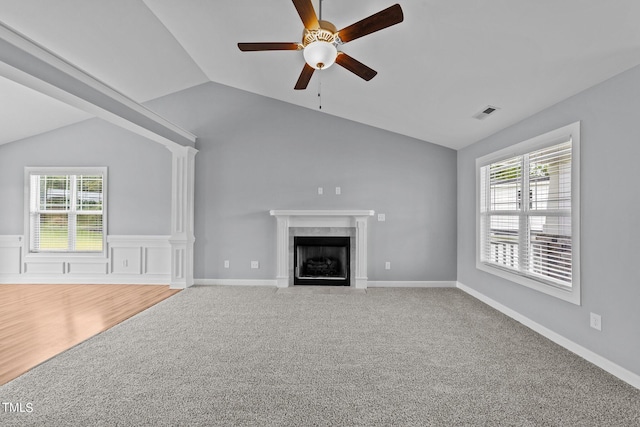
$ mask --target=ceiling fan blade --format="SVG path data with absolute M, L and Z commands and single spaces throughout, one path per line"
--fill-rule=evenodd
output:
M 335 62 L 368 82 L 370 80 L 377 75 L 377 72 L 346 54 L 340 51 Z
M 294 5 L 306 29 L 310 30 L 319 29 L 319 22 L 312 3 L 311 0 L 293 0 Z
M 305 63 L 304 67 L 295 86 L 294 90 L 301 90 L 306 89 L 307 86 L 315 70 L 314 68 Z
M 353 24 L 339 31 L 338 35 L 341 41 L 345 43 L 399 23 L 403 21 L 403 13 L 400 4 L 396 4 L 390 7 Z
M 256 42 L 254 43 L 238 43 L 238 47 L 241 51 L 245 52 L 250 51 L 259 51 L 282 50 L 298 50 L 302 48 L 299 43 L 284 43 L 262 42 Z

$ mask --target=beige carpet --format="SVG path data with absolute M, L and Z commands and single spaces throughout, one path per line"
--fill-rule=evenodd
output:
M 456 289 L 370 289 L 366 292 L 300 290 L 295 292 L 265 288 L 209 286 L 188 289 L 43 364 L 0 388 L 0 401 L 29 404 L 32 411 L 20 413 L 0 411 L 0 426 L 136 425 L 377 426 L 399 425 L 640 426 L 640 391 L 623 382 Z

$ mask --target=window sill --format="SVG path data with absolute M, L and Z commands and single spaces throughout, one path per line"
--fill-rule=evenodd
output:
M 529 288 L 576 305 L 581 305 L 579 286 L 575 286 L 571 289 L 558 287 L 548 284 L 523 276 L 477 261 L 476 264 L 476 268 L 480 270 L 494 275 Z

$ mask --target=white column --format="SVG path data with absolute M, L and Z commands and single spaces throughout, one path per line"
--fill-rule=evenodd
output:
M 355 287 L 366 289 L 368 280 L 367 271 L 367 217 L 355 217 L 356 239 L 356 269 L 355 273 L 356 279 Z
M 189 146 L 175 146 L 169 147 L 172 153 L 172 184 L 171 207 L 171 236 L 169 242 L 171 246 L 171 278 L 170 287 L 176 289 L 183 289 L 193 285 L 193 262 L 194 256 L 193 249 L 195 240 L 194 229 L 194 201 L 195 161 L 196 149 Z
M 278 216 L 277 221 L 277 287 L 288 287 L 289 285 L 289 216 Z

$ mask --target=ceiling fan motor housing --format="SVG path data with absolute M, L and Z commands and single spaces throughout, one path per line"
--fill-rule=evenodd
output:
M 303 32 L 302 42 L 303 46 L 305 46 L 315 41 L 322 41 L 330 43 L 334 43 L 336 40 L 337 29 L 332 23 L 327 21 L 321 20 L 319 23 L 319 28 L 315 29 L 304 29 Z

